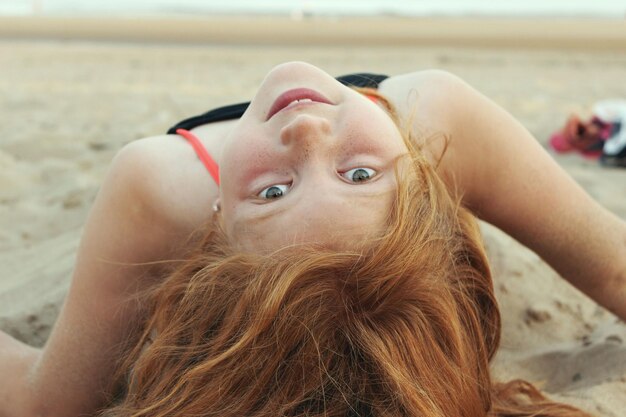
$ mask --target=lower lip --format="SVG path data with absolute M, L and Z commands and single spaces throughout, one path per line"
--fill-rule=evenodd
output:
M 314 103 L 333 104 L 333 103 L 321 94 L 312 89 L 302 88 L 298 88 L 296 89 L 288 90 L 277 98 L 270 109 L 267 116 L 267 121 L 276 114 L 287 107 L 292 108 L 288 105 L 296 100 L 310 99 L 312 102 L 304 102 L 300 104 L 314 104 Z

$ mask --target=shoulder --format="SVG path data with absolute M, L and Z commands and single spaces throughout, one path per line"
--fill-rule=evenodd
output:
M 403 106 L 410 104 L 407 98 L 426 100 L 435 104 L 445 102 L 451 98 L 451 95 L 461 89 L 469 87 L 460 77 L 448 71 L 436 69 L 427 69 L 404 74 L 391 76 L 380 84 L 381 93 L 400 105 Z
M 468 106 L 477 92 L 468 84 L 458 76 L 450 72 L 436 69 L 429 69 L 390 77 L 380 85 L 380 91 L 382 95 L 389 99 L 396 109 L 401 119 L 409 119 L 416 126 L 448 135 L 455 128 L 461 114 L 467 112 Z
M 198 160 L 192 147 L 181 137 L 174 135 L 160 135 L 136 140 L 124 146 L 117 154 L 114 159 L 106 181 L 112 183 L 130 197 L 164 222 L 169 222 L 174 227 L 191 231 L 208 219 L 212 201 L 217 195 L 217 187 L 203 166 Z
M 454 74 L 444 70 L 430 69 L 390 77 L 381 84 L 380 93 L 389 100 L 396 110 L 401 124 L 401 128 L 410 130 L 413 138 L 439 168 L 440 173 L 445 177 L 449 173 L 443 172 L 450 164 L 439 164 L 443 154 L 450 151 L 449 146 L 459 132 L 459 126 L 463 125 L 463 119 L 476 104 L 473 96 L 475 91 L 464 81 Z
M 452 191 L 462 194 L 464 204 L 479 211 L 490 210 L 496 186 L 496 178 L 500 178 L 499 186 L 504 188 L 511 177 L 501 175 L 511 169 L 510 161 L 512 155 L 541 155 L 540 146 L 524 127 L 502 108 L 457 76 L 446 71 L 428 70 L 393 77 L 388 88 L 392 93 L 393 104 L 397 106 L 401 117 L 407 121 L 413 135 L 437 167 L 438 172 Z M 516 175 L 524 176 L 526 171 L 520 167 Z

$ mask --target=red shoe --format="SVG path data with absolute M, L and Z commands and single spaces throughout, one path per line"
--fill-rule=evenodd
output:
M 550 139 L 550 145 L 556 152 L 563 153 L 573 151 L 577 151 L 587 158 L 596 159 L 602 155 L 603 144 L 611 136 L 611 124 L 606 122 L 595 116 L 585 124 L 575 115 L 571 115 L 568 120 L 564 128 L 560 131 L 553 134 Z

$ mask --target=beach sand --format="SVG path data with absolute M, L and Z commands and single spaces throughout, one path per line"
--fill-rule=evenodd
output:
M 165 27 L 179 27 L 180 36 L 169 44 L 129 26 L 109 37 L 80 35 L 66 22 L 68 35 L 46 40 L 52 33 L 28 32 L 23 19 L 20 33 L 0 30 L 0 221 L 0 329 L 39 347 L 45 342 L 68 288 L 81 229 L 111 159 L 123 145 L 141 137 L 163 133 L 174 122 L 212 107 L 249 99 L 268 70 L 278 63 L 291 60 L 306 60 L 336 75 L 362 71 L 396 74 L 430 68 L 441 68 L 457 74 L 515 115 L 545 147 L 548 134 L 562 126 L 570 112 L 587 116 L 595 100 L 626 96 L 626 53 L 618 37 L 557 37 L 544 32 L 545 43 L 529 23 L 525 31 L 535 33 L 534 43 L 496 40 L 496 35 L 469 44 L 462 30 L 442 41 L 398 42 L 388 18 L 389 37 L 373 45 L 361 40 L 296 44 L 269 37 L 261 43 L 262 23 L 251 38 L 228 42 L 228 24 L 221 27 L 221 38 L 186 36 L 180 21 L 162 22 Z M 550 397 L 582 407 L 598 416 L 619 417 L 626 415 L 626 326 L 565 282 L 534 254 L 494 228 L 484 224 L 484 232 L 504 321 L 502 348 L 493 365 L 494 375 L 501 379 L 524 378 L 540 386 Z M 626 220 L 626 170 L 605 169 L 576 155 L 555 156 L 556 160 L 602 205 Z M 466 22 L 467 34 L 476 27 Z

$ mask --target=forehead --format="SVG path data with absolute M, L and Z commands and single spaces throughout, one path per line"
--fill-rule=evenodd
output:
M 395 187 L 370 193 L 355 194 L 345 194 L 330 196 L 318 196 L 314 193 L 309 193 L 304 197 L 260 215 L 235 214 L 229 234 L 229 238 L 245 250 L 252 251 L 272 251 L 288 246 L 300 244 L 315 244 L 334 249 L 347 248 L 365 238 L 379 234 L 385 227 L 395 192 Z

